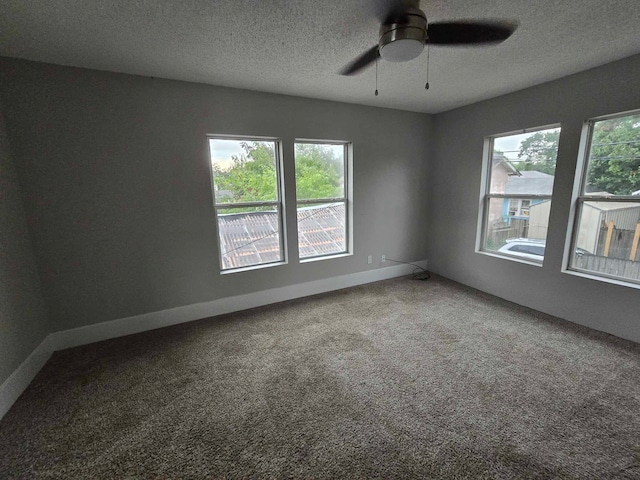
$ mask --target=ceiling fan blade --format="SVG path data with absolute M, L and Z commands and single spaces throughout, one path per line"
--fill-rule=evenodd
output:
M 340 75 L 352 75 L 358 73 L 367 67 L 375 62 L 379 58 L 378 47 L 377 45 L 368 50 L 364 53 L 348 64 L 340 70 Z
M 509 22 L 452 22 L 430 23 L 427 30 L 428 38 L 428 42 L 433 45 L 468 45 L 500 43 L 510 37 L 516 29 L 517 25 Z

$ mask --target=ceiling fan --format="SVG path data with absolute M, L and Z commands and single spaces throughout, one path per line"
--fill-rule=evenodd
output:
M 501 21 L 465 21 L 429 23 L 425 14 L 419 7 L 419 0 L 399 2 L 388 11 L 381 25 L 378 44 L 372 47 L 340 70 L 341 75 L 353 75 L 361 72 L 380 58 L 393 62 L 404 62 L 415 58 L 420 55 L 425 45 L 468 46 L 495 44 L 502 42 L 511 36 L 515 30 L 517 25 L 513 22 Z

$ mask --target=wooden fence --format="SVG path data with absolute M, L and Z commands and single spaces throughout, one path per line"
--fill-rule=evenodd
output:
M 496 249 L 505 244 L 507 239 L 512 238 L 527 238 L 528 234 L 528 226 L 529 224 L 528 219 L 512 219 L 509 224 L 500 222 L 500 223 L 494 225 L 492 229 L 489 230 L 487 237 L 489 241 L 493 244 Z
M 596 252 L 597 255 L 620 259 L 631 260 L 631 252 L 635 253 L 633 260 L 640 260 L 638 245 L 638 239 L 636 231 L 619 229 L 612 225 L 612 231 L 609 237 L 609 226 L 603 225 L 600 230 Z M 607 238 L 609 238 L 608 255 L 604 252 L 607 250 Z M 636 247 L 634 252 L 634 244 Z
M 596 255 L 584 254 L 575 256 L 572 266 L 577 268 L 618 277 L 636 280 L 640 280 L 640 262 L 617 258 L 598 256 Z

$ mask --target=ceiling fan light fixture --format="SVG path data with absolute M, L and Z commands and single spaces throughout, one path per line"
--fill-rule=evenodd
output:
M 381 26 L 379 40 L 379 56 L 385 60 L 392 62 L 403 62 L 411 60 L 419 56 L 423 51 L 425 42 L 427 41 L 427 18 L 421 10 L 414 8 L 409 8 L 403 15 L 394 21 Z
M 422 53 L 424 46 L 424 42 L 410 38 L 405 38 L 396 40 L 381 47 L 379 51 L 380 56 L 385 60 L 392 62 L 403 62 L 411 60 L 417 57 Z

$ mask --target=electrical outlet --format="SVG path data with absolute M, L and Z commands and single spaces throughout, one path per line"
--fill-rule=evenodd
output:
M 367 258 L 367 262 L 368 264 L 372 264 L 373 263 L 373 259 L 372 255 L 369 255 Z
M 386 256 L 387 255 L 383 254 L 381 256 L 381 263 L 385 263 L 386 261 Z

